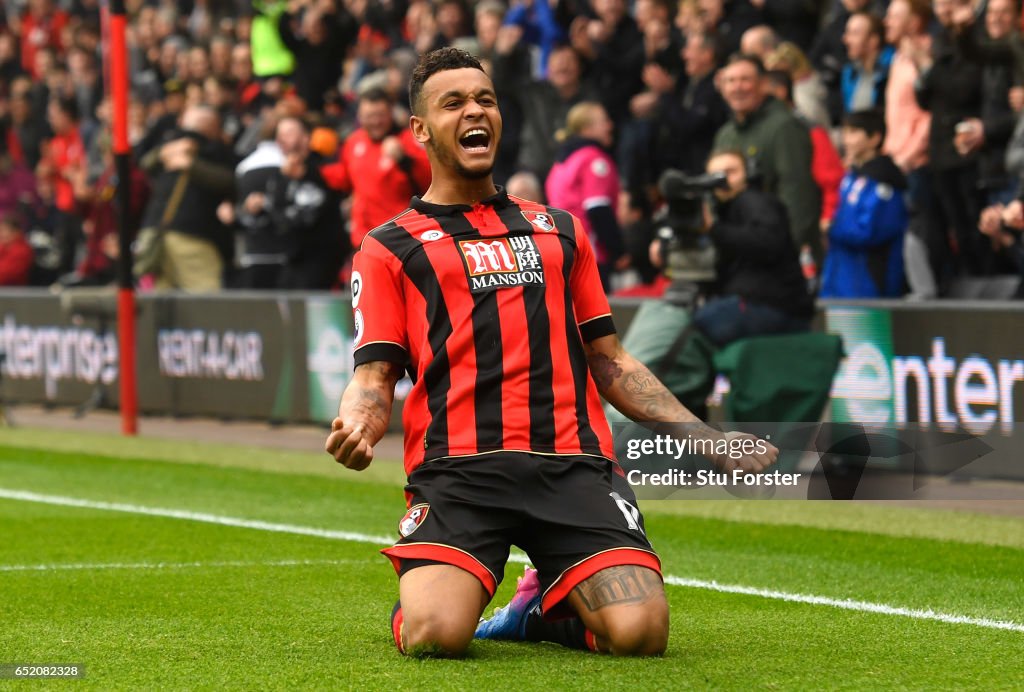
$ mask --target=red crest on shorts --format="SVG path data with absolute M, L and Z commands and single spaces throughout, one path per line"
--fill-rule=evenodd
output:
M 429 503 L 422 503 L 409 508 L 399 523 L 398 530 L 403 537 L 407 537 L 417 530 L 425 519 L 429 511 Z
M 553 217 L 549 214 L 545 212 L 529 211 L 520 211 L 526 220 L 538 229 L 544 232 L 550 232 L 555 230 L 555 223 Z

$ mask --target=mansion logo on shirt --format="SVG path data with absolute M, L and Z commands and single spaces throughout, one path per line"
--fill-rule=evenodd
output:
M 490 239 L 466 240 L 459 241 L 458 246 L 463 257 L 469 280 L 471 292 L 475 293 L 504 287 L 528 285 L 544 285 L 544 277 L 540 254 L 532 238 L 525 236 Z

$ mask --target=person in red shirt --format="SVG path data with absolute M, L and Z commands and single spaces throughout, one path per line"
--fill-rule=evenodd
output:
M 547 641 L 620 655 L 659 655 L 668 645 L 668 610 L 658 559 L 646 537 L 635 497 L 615 459 L 600 395 L 634 420 L 689 422 L 703 440 L 754 440 L 747 435 L 715 432 L 696 419 L 619 343 L 599 278 L 594 253 L 580 220 L 567 212 L 510 196 L 493 183 L 492 173 L 503 125 L 493 85 L 476 58 L 456 48 L 443 48 L 425 55 L 413 73 L 410 89 L 412 134 L 426 147 L 433 175 L 430 186 L 407 210 L 368 234 L 353 263 L 354 371 L 324 447 L 340 464 L 357 471 L 367 467 L 387 427 L 397 381 L 407 369 L 414 382 L 403 412 L 408 508 L 399 525 L 400 541 L 384 551 L 399 574 L 400 599 L 392 613 L 392 633 L 400 653 L 462 655 L 474 637 Z M 524 549 L 537 569 L 524 575 L 512 604 L 484 624 L 478 620 L 501 579 L 512 543 Z M 778 450 L 759 440 L 762 451 L 735 459 L 722 454 L 712 460 L 728 470 L 760 471 L 775 460 Z M 554 613 L 569 616 L 559 623 L 545 619 Z
M 47 179 L 52 186 L 54 193 L 54 204 L 58 213 L 58 221 L 56 231 L 56 241 L 60 249 L 60 273 L 72 270 L 76 248 L 81 236 L 81 224 L 76 214 L 77 210 L 72 177 L 75 171 L 86 165 L 86 155 L 79 129 L 78 107 L 73 99 L 54 97 L 49 101 L 47 113 L 50 126 L 55 135 L 44 145 L 43 155 L 36 171 L 36 179 Z
M 33 250 L 25 238 L 18 219 L 14 214 L 7 213 L 0 216 L 0 286 L 28 286 L 30 274 L 33 263 Z
M 352 194 L 350 233 L 352 247 L 357 248 L 369 231 L 404 210 L 412 196 L 420 194 L 429 187 L 431 180 L 430 167 L 425 149 L 417 142 L 408 128 L 400 129 L 394 121 L 392 99 L 384 90 L 372 89 L 361 95 L 358 106 L 357 117 L 360 127 L 346 139 L 338 161 L 321 167 L 321 173 L 328 186 L 335 190 Z
M 21 60 L 23 69 L 31 75 L 34 80 L 41 80 L 46 76 L 36 72 L 35 54 L 41 48 L 46 47 L 59 51 L 63 51 L 63 31 L 69 20 L 68 14 L 59 9 L 55 8 L 52 0 L 30 0 L 28 12 L 20 18 L 20 30 Z

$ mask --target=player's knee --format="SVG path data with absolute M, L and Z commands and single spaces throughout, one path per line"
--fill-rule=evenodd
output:
M 475 622 L 468 625 L 443 612 L 436 611 L 411 617 L 407 614 L 403 624 L 403 643 L 405 652 L 412 656 L 460 656 L 464 654 L 473 638 Z
M 624 608 L 606 621 L 606 644 L 610 653 L 619 656 L 655 656 L 663 654 L 667 648 L 669 629 L 668 609 L 665 599 L 658 599 L 641 606 Z

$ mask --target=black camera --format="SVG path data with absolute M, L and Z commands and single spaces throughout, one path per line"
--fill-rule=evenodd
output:
M 661 176 L 658 183 L 659 191 L 667 202 L 667 207 L 660 220 L 658 236 L 662 241 L 662 251 L 667 275 L 684 295 L 679 300 L 684 303 L 695 299 L 696 287 L 683 288 L 682 284 L 696 284 L 710 282 L 715 279 L 715 250 L 705 227 L 703 211 L 704 202 L 714 190 L 728 188 L 728 181 L 725 173 L 712 173 L 689 176 L 677 170 L 669 169 Z

